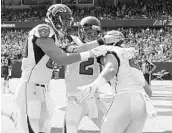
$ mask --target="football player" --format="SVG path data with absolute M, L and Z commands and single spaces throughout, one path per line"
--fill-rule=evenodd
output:
M 21 128 L 22 126 L 23 133 L 30 133 L 35 132 L 33 133 L 44 132 L 50 132 L 50 116 L 54 113 L 50 113 L 53 109 L 53 104 L 46 104 L 51 102 L 50 95 L 50 91 L 48 87 L 49 82 L 51 78 L 53 69 L 53 61 L 59 65 L 64 65 L 69 64 L 80 61 L 84 61 L 91 57 L 103 55 L 107 52 L 106 48 L 103 46 L 99 46 L 107 43 L 113 42 L 113 36 L 109 36 L 105 38 L 104 37 L 94 41 L 90 42 L 88 45 L 94 46 L 95 49 L 90 50 L 85 52 L 70 54 L 65 53 L 62 49 L 58 39 L 65 36 L 67 29 L 71 26 L 73 19 L 72 15 L 72 11 L 66 5 L 60 4 L 55 4 L 48 8 L 46 16 L 45 23 L 40 24 L 35 27 L 30 31 L 28 36 L 27 43 L 24 49 L 22 63 L 22 75 L 18 83 L 16 90 L 15 96 L 17 105 L 19 109 L 20 122 Z
M 101 126 L 101 122 L 104 115 L 107 111 L 107 107 L 105 103 L 101 100 L 99 94 L 95 94 L 95 97 L 91 99 L 91 100 L 84 103 L 78 103 L 76 97 L 76 95 L 80 90 L 77 89 L 77 87 L 85 85 L 90 83 L 94 81 L 98 76 L 100 72 L 101 67 L 99 63 L 98 64 L 98 59 L 93 57 L 94 58 L 88 58 L 88 60 L 84 61 L 77 62 L 67 66 L 67 71 L 68 71 L 65 77 L 66 85 L 66 89 L 67 93 L 68 103 L 65 115 L 64 131 L 62 132 L 67 133 L 77 133 L 77 130 L 80 123 L 83 117 L 86 116 L 93 120 L 94 123 L 99 127 Z M 67 48 L 68 51 L 75 52 L 82 52 L 92 48 L 91 47 L 93 46 L 87 47 L 85 47 L 87 44 L 84 43 L 89 42 L 93 40 L 98 39 L 101 32 L 101 26 L 100 22 L 97 18 L 92 16 L 87 16 L 89 17 L 86 17 L 81 20 L 78 33 L 79 33 L 79 38 L 72 36 L 74 40 L 74 41 L 77 45 L 79 43 L 81 45 L 79 47 L 73 47 L 72 46 L 72 45 Z M 80 47 L 81 46 L 83 46 L 84 44 L 84 47 Z
M 77 99 L 82 103 L 86 102 L 92 98 L 101 86 L 108 82 L 108 81 L 116 79 L 116 90 L 117 94 L 114 96 L 113 101 L 108 112 L 105 117 L 103 123 L 101 127 L 101 133 L 142 133 L 143 128 L 148 115 L 155 116 L 156 112 L 153 106 L 150 101 L 149 96 L 151 96 L 151 90 L 149 86 L 144 78 L 143 74 L 135 60 L 135 48 L 124 48 L 120 47 L 121 42 L 115 43 L 112 45 L 119 45 L 117 46 L 107 46 L 110 50 L 102 61 L 102 64 L 104 64 L 104 68 L 100 75 L 99 75 L 97 79 L 90 84 L 86 86 L 80 87 L 81 91 L 77 94 Z M 117 31 L 111 31 L 107 33 L 112 35 L 119 36 L 119 41 L 124 37 L 121 32 Z M 113 77 L 117 77 L 115 78 L 113 79 Z
M 3 84 L 3 90 L 4 94 L 8 89 L 9 92 L 9 78 L 10 74 L 9 76 L 10 69 L 12 65 L 12 62 L 10 58 L 8 58 L 8 56 L 6 53 L 2 55 L 1 60 L 1 69 L 2 75 L 4 79 Z

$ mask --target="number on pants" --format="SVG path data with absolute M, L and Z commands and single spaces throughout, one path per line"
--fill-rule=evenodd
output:
M 88 61 L 85 61 L 80 63 L 80 67 L 79 74 L 89 75 L 93 75 L 93 68 L 91 67 L 87 67 L 94 64 L 94 58 L 89 58 Z

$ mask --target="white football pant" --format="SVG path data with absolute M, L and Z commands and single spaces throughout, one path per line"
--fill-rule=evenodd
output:
M 53 113 L 49 110 L 47 108 L 47 100 L 46 96 L 47 96 L 46 90 L 48 90 L 44 87 L 39 86 L 35 86 L 35 84 L 28 83 L 19 81 L 18 85 L 17 86 L 15 95 L 16 101 L 17 107 L 18 105 L 19 117 L 19 121 L 22 129 L 22 133 L 31 133 L 31 131 L 32 129 L 34 133 L 45 132 L 47 133 L 50 132 L 51 125 L 50 124 L 51 117 Z
M 75 96 L 67 98 L 69 99 L 69 100 L 66 111 L 65 118 L 65 125 L 66 123 L 65 128 L 66 128 L 64 132 L 64 133 L 68 132 L 66 133 L 77 133 L 78 127 L 83 117 L 87 115 L 88 116 L 90 112 L 89 111 L 88 107 L 89 105 L 85 103 L 79 103 L 76 101 L 76 97 Z M 98 112 L 98 117 L 96 118 L 91 118 L 94 123 L 100 128 L 101 127 L 101 123 L 104 115 L 105 115 L 107 111 L 107 107 L 105 103 L 101 100 L 100 99 L 96 99 L 96 101 Z
M 107 114 L 104 119 L 103 122 L 101 129 L 101 133 L 142 133 L 146 119 L 147 119 L 147 115 L 145 106 L 145 102 L 141 94 L 137 93 L 124 93 L 116 96 L 115 96 Z

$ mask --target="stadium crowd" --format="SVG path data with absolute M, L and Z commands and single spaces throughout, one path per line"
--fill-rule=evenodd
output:
M 103 3 L 100 7 L 86 8 L 78 8 L 74 6 L 70 7 L 72 10 L 74 14 L 75 18 L 76 21 L 80 21 L 83 17 L 85 17 L 89 15 L 95 16 L 100 19 L 111 19 L 109 20 L 116 19 L 138 19 L 155 18 L 166 17 L 171 18 L 172 16 L 172 1 L 170 0 L 135 0 L 131 3 L 130 3 L 123 5 L 117 4 L 119 5 L 113 6 L 109 6 L 109 4 L 107 8 L 106 3 Z M 29 9 L 3 9 L 1 15 L 2 13 L 2 21 L 37 21 L 41 20 L 45 17 L 46 11 L 46 7 L 44 6 L 40 6 L 42 7 L 33 7 Z
M 89 8 L 81 8 L 71 7 L 73 11 L 74 17 L 76 22 L 78 22 L 84 17 L 90 15 L 95 16 L 100 19 L 143 19 L 150 18 L 171 17 L 172 15 L 172 0 L 138 0 L 134 0 L 134 2 L 122 6 L 119 4 L 116 6 L 106 7 L 105 4 L 99 7 Z M 126 41 L 125 42 L 128 47 L 132 45 L 139 49 L 140 55 L 140 59 L 143 55 L 149 57 L 153 61 L 172 61 L 172 31 L 169 29 L 143 29 L 137 28 L 133 29 L 117 29 L 122 31 L 126 37 Z M 26 42 L 26 39 L 28 30 L 4 30 L 3 28 L 1 36 L 1 53 L 7 52 L 14 59 L 21 59 L 22 51 L 23 47 Z M 40 21 L 44 19 L 46 11 L 44 6 L 40 6 L 38 7 L 34 7 L 27 9 L 11 9 L 3 8 L 1 13 L 2 17 L 2 21 L 16 21 L 20 22 L 23 21 L 27 22 L 34 21 Z
M 170 62 L 172 61 L 172 30 L 168 29 L 148 29 L 150 28 L 144 29 L 137 28 L 135 29 L 124 29 L 120 28 L 122 29 L 117 29 L 123 32 L 126 38 L 125 43 L 126 46 L 133 46 L 137 48 L 135 49 L 138 49 L 140 53 L 140 60 L 143 56 L 147 56 L 151 61 L 159 62 L 163 61 Z M 16 59 L 21 59 L 22 55 L 22 51 L 23 47 L 27 42 L 26 43 L 27 34 L 28 30 L 2 30 L 1 39 L 1 52 L 7 52 L 10 56 L 11 54 L 11 58 Z M 74 33 L 77 34 L 77 32 Z

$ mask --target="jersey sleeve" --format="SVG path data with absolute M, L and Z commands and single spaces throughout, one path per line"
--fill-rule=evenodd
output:
M 117 54 L 113 51 L 108 51 L 106 55 L 104 56 L 97 57 L 97 62 L 102 65 L 104 65 L 106 58 L 106 57 L 108 54 L 112 54 L 114 57 L 115 58 L 116 58 L 118 62 L 118 66 L 120 66 L 120 60 Z
M 41 24 L 36 27 L 35 28 L 33 32 L 33 36 L 34 35 L 39 38 L 52 38 L 53 34 L 54 36 L 55 34 L 54 30 L 48 25 L 46 24 Z
M 100 56 L 95 59 L 97 59 L 97 63 L 101 64 L 102 66 L 103 64 L 103 62 L 104 56 Z
M 123 52 L 122 53 L 124 58 L 126 59 L 130 59 L 135 58 L 136 52 L 137 51 L 133 48 L 123 48 Z

